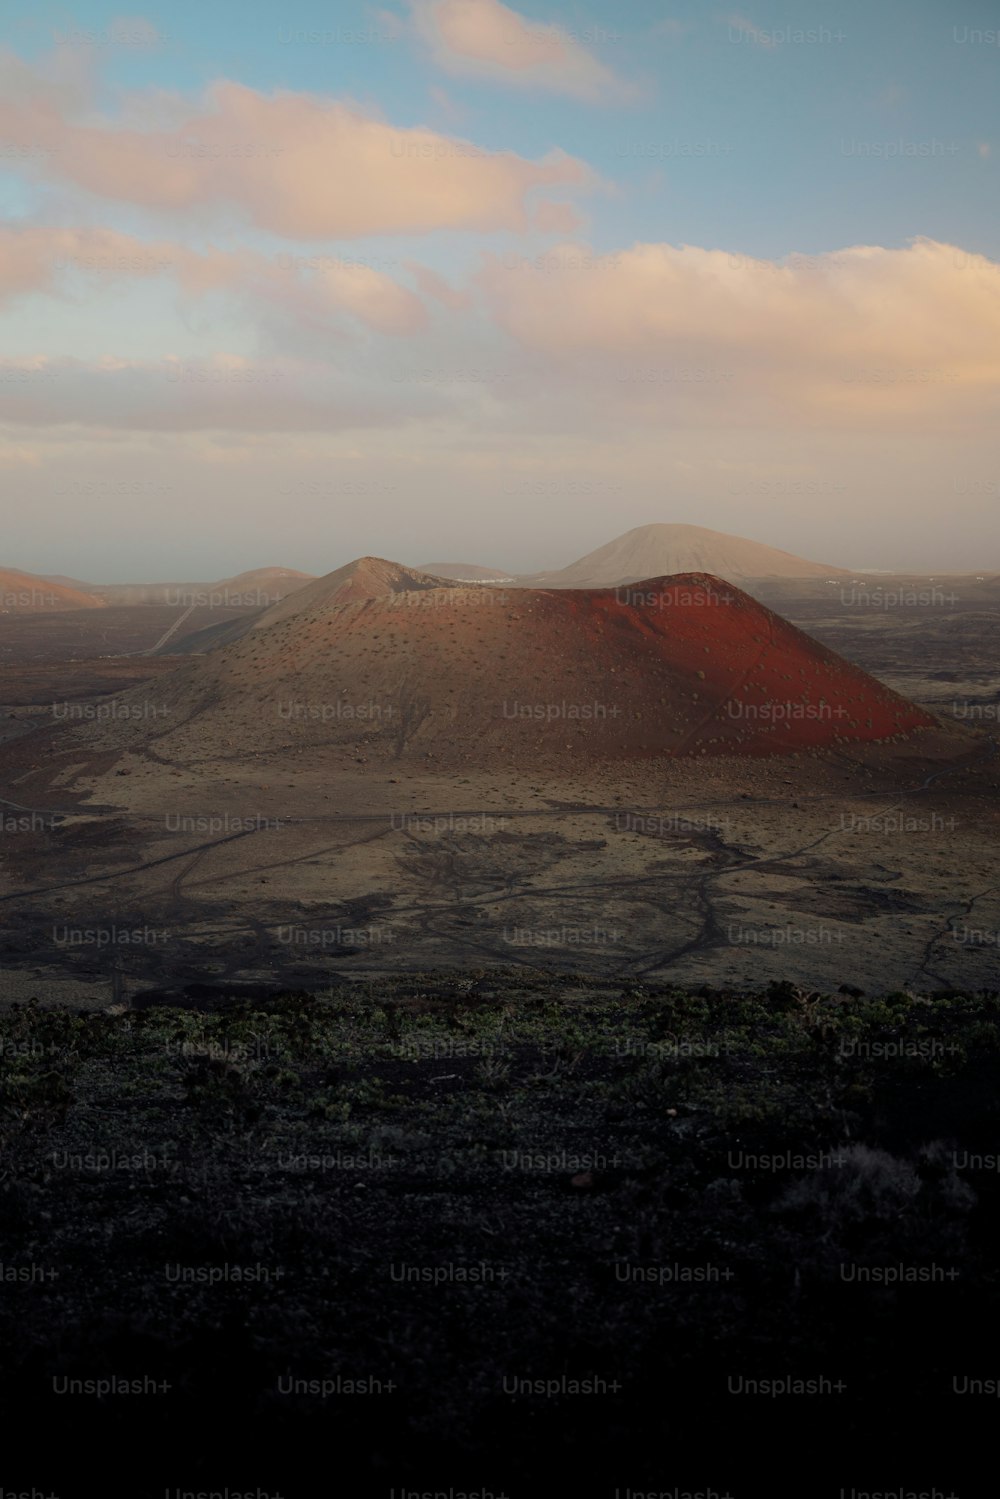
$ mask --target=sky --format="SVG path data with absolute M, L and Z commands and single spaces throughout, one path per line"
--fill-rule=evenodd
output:
M 409 563 L 465 561 L 525 572 L 563 566 L 629 528 L 655 521 L 703 524 L 839 566 L 907 570 L 1000 571 L 1000 14 L 994 0 L 719 4 L 604 0 L 507 6 L 499 0 L 390 0 L 384 5 L 169 0 L 129 14 L 113 3 L 41 4 L 0 11 L 0 565 L 98 582 L 220 578 L 269 564 L 323 574 L 364 553 Z

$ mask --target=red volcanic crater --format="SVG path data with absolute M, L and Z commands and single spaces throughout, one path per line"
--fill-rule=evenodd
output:
M 818 643 L 731 584 L 697 573 L 655 579 L 614 589 L 567 590 L 434 587 L 418 574 L 415 587 L 380 586 L 377 596 L 358 597 L 337 572 L 332 605 L 317 581 L 278 609 L 274 622 L 161 678 L 155 689 L 166 710 L 151 729 L 167 754 L 204 753 L 223 743 L 253 749 L 310 744 L 364 747 L 364 753 L 449 764 L 515 764 L 537 769 L 577 759 L 675 755 L 758 755 L 795 752 L 849 742 L 884 740 L 935 724 L 932 717 Z M 125 718 L 82 733 L 113 737 L 123 747 L 150 732 L 140 719 Z M 372 579 L 371 559 L 362 559 L 357 577 Z M 144 688 L 122 696 L 123 705 L 146 694 Z

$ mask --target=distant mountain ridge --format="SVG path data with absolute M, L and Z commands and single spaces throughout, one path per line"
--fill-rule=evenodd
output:
M 1 568 L 0 573 L 0 613 L 18 613 L 61 612 L 105 607 L 105 601 L 82 585 L 77 585 L 70 580 L 57 580 L 30 574 L 15 569 Z
M 737 585 L 747 580 L 781 577 L 796 578 L 838 577 L 848 576 L 847 570 L 807 560 L 758 542 L 698 526 L 683 524 L 651 524 L 635 528 L 559 570 L 518 578 L 520 585 L 553 588 L 589 588 L 614 587 L 648 578 L 694 572 L 706 573 Z
M 303 613 L 368 599 L 380 598 L 404 591 L 426 590 L 457 585 L 380 558 L 365 556 L 287 593 L 284 597 L 235 620 L 224 621 L 171 642 L 162 654 L 197 654 L 233 643 L 252 633 L 269 628 Z
M 476 564 L 462 563 L 427 563 L 420 566 L 419 571 L 432 576 L 456 581 L 487 582 L 496 582 L 513 581 L 513 575 L 504 571 Z
M 187 580 L 174 582 L 88 584 L 75 579 L 51 577 L 44 580 L 88 592 L 103 603 L 120 607 L 159 605 L 181 606 L 197 602 L 218 607 L 263 607 L 280 599 L 293 590 L 313 580 L 315 575 L 280 567 L 267 567 L 247 571 L 231 577 L 209 582 Z

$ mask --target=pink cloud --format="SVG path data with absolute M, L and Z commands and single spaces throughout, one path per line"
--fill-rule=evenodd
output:
M 534 226 L 539 232 L 565 234 L 573 233 L 581 227 L 582 220 L 580 215 L 572 204 L 562 202 L 544 201 L 539 204 L 534 217 Z
M 0 302 L 24 294 L 60 290 L 65 293 L 69 276 L 99 277 L 104 285 L 122 279 L 167 276 L 186 296 L 195 297 L 223 289 L 248 298 L 250 315 L 263 306 L 313 326 L 326 326 L 346 314 L 377 333 L 400 335 L 414 334 L 427 323 L 426 309 L 418 296 L 381 271 L 362 262 L 335 256 L 300 257 L 286 254 L 271 258 L 251 250 L 198 252 L 171 241 L 144 242 L 108 229 L 61 229 L 39 226 L 0 229 Z
M 386 389 L 378 382 L 330 364 L 283 358 L 252 359 L 221 352 L 205 358 L 122 359 L 109 356 L 94 360 L 67 359 L 0 362 L 0 417 L 13 435 L 41 428 L 69 430 L 78 438 L 85 429 L 104 440 L 109 434 L 139 431 L 176 435 L 185 432 L 309 432 L 318 434 L 396 426 L 409 418 L 434 416 L 448 407 L 440 393 L 412 386 Z
M 489 255 L 478 282 L 498 325 L 527 352 L 549 359 L 551 380 L 565 382 L 562 400 L 574 389 L 583 409 L 595 401 L 644 421 L 683 411 L 718 425 L 747 422 L 817 422 L 824 425 L 880 426 L 980 423 L 1000 394 L 1000 264 L 922 238 L 902 250 L 863 246 L 775 263 L 698 247 L 643 243 L 613 255 L 596 256 L 585 247 L 564 245 L 532 260 Z
M 424 296 L 432 298 L 452 310 L 463 310 L 470 306 L 473 300 L 469 291 L 459 291 L 452 287 L 442 276 L 432 269 L 415 262 L 407 262 L 407 270 L 411 273 Z
M 620 103 L 633 94 L 632 88 L 592 54 L 588 44 L 601 42 L 601 28 L 589 28 L 580 39 L 564 26 L 531 22 L 498 0 L 410 0 L 415 26 L 439 65 L 454 74 L 484 77 L 522 87 L 532 87 L 572 95 L 585 100 Z
M 230 81 L 213 84 L 202 106 L 181 112 L 178 101 L 149 96 L 145 115 L 158 123 L 143 129 L 124 122 L 98 123 L 73 117 L 65 88 L 54 86 L 31 90 L 27 66 L 8 53 L 0 59 L 0 82 L 6 72 L 19 86 L 0 96 L 0 139 L 24 146 L 6 155 L 4 164 L 37 177 L 71 182 L 101 197 L 174 214 L 221 209 L 261 228 L 289 238 L 314 239 L 450 229 L 524 231 L 530 226 L 535 205 L 527 200 L 539 190 L 587 187 L 592 177 L 585 164 L 557 151 L 536 162 L 509 152 L 494 152 L 425 127 L 397 128 L 351 104 L 287 91 L 269 96 Z M 143 96 L 131 101 L 129 118 L 143 118 Z

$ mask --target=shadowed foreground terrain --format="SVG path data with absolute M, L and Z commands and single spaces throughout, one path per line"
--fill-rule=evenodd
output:
M 149 1442 L 131 1493 L 266 1486 L 281 1494 L 427 1492 L 533 1494 L 548 1463 L 589 1494 L 685 1490 L 743 1495 L 759 1472 L 772 1492 L 797 1492 L 789 1432 L 827 1454 L 809 1494 L 881 1488 L 889 1452 L 902 1453 L 892 1478 L 949 1493 L 996 1402 L 971 1388 L 999 1373 L 983 1346 L 998 1309 L 998 994 L 821 995 L 778 983 L 755 995 L 509 970 L 369 979 L 250 1003 L 96 1013 L 16 1008 L 0 1017 L 0 1338 L 4 1424 L 59 1418 L 64 1454 L 34 1452 L 34 1482 L 54 1483 L 76 1442 L 114 1452 L 124 1437 Z M 256 1433 L 279 1434 L 270 1459 L 255 1456 Z M 311 1461 L 330 1485 L 298 1479 Z M 933 1451 L 936 1431 L 948 1430 L 949 1451 Z M 939 1418 L 914 1434 L 931 1401 Z

